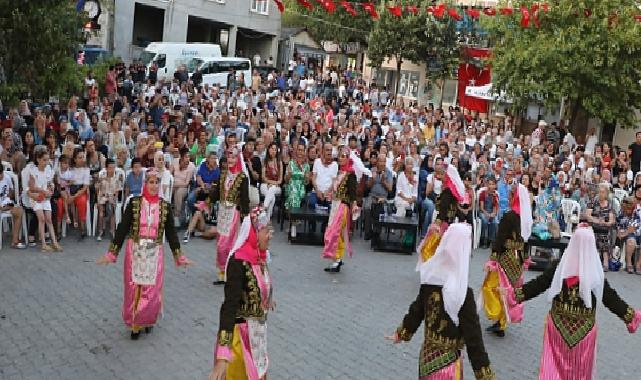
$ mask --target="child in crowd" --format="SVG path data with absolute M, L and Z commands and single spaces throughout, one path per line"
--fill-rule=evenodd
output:
M 106 169 L 99 174 L 98 191 L 98 223 L 97 240 L 101 242 L 104 231 L 104 222 L 105 216 L 109 216 L 110 222 L 110 231 L 113 238 L 115 229 L 115 223 L 114 214 L 116 206 L 118 194 L 123 189 L 123 180 L 120 176 L 116 174 L 116 165 L 114 159 L 108 159 L 106 163 Z
M 57 175 L 58 180 L 60 188 L 60 196 L 63 200 L 58 204 L 62 204 L 64 212 L 64 216 L 66 217 L 66 223 L 70 225 L 71 221 L 69 211 L 69 207 L 68 203 L 71 196 L 70 191 L 71 182 L 73 179 L 73 173 L 70 169 L 69 164 L 69 158 L 65 155 L 61 155 L 59 159 L 59 167 Z M 58 214 L 61 216 L 57 219 L 62 220 L 62 214 Z
M 137 196 L 141 194 L 142 190 L 142 186 L 144 174 L 143 171 L 140 158 L 137 157 L 132 160 L 132 170 L 127 176 L 124 186 L 124 199 L 127 199 L 130 195 Z

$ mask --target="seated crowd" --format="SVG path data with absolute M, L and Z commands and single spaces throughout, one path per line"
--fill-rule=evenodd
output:
M 520 182 L 529 189 L 536 223 L 551 234 L 568 224 L 561 206 L 562 200 L 573 199 L 579 206 L 579 216 L 593 224 L 606 269 L 617 240 L 625 252 L 626 270 L 641 273 L 641 261 L 637 253 L 641 240 L 641 131 L 632 145 L 622 148 L 599 142 L 593 130 L 580 145 L 565 125 L 539 123 L 533 133 L 516 135 L 516 127 L 510 116 L 500 120 L 482 120 L 453 107 L 445 110 L 392 98 L 385 88 L 364 84 L 357 72 L 349 69 L 311 72 L 303 88 L 296 77 L 285 83 L 254 73 L 252 89 L 244 87 L 243 82 L 231 90 L 176 79 L 166 82 L 150 79 L 124 91 L 120 85 L 95 97 L 71 97 L 63 108 L 58 104 L 39 105 L 26 101 L 0 111 L 2 126 L 0 191 L 3 212 L 10 212 L 13 223 L 12 247 L 20 248 L 40 242 L 43 251 L 62 250 L 60 239 L 71 229 L 77 229 L 79 240 L 91 235 L 101 241 L 106 231 L 112 235 L 127 198 L 141 193 L 146 168 L 154 167 L 160 171 L 162 197 L 172 202 L 175 226 L 184 227 L 184 243 L 194 236 L 215 238 L 216 203 L 211 201 L 222 171 L 226 170 L 225 153 L 231 146 L 241 146 L 244 166 L 250 180 L 250 205 L 264 204 L 270 215 L 277 209 L 284 215 L 295 207 L 329 207 L 332 180 L 337 174 L 337 155 L 341 146 L 347 146 L 373 173 L 362 179 L 358 186 L 365 240 L 377 235 L 372 222 L 385 213 L 399 217 L 415 215 L 420 224 L 418 239 L 425 234 L 434 217 L 448 164 L 459 171 L 466 187 L 465 202 L 459 205 L 458 219 L 479 224 L 480 245 L 486 248 L 495 237 L 497 224 L 508 208 L 513 185 Z M 26 215 L 26 240 L 21 241 L 22 223 Z

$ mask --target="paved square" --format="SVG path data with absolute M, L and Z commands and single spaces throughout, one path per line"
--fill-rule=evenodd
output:
M 215 242 L 194 239 L 183 248 L 196 265 L 188 270 L 177 269 L 167 259 L 164 316 L 152 334 L 132 342 L 120 316 L 122 293 L 122 260 L 106 268 L 93 263 L 107 248 L 109 242 L 98 243 L 90 239 L 78 243 L 73 236 L 62 240 L 66 252 L 47 255 L 35 249 L 16 251 L 4 246 L 0 253 L 0 379 L 206 379 L 212 360 L 212 352 L 223 288 L 213 286 Z M 417 355 L 422 338 L 422 327 L 411 343 L 394 346 L 383 339 L 384 334 L 393 332 L 418 292 L 418 277 L 414 270 L 417 256 L 371 252 L 367 243 L 357 236 L 354 246 L 355 257 L 347 260 L 341 274 L 329 275 L 322 270 L 327 263 L 320 258 L 320 247 L 289 246 L 283 233 L 277 232 L 272 244 L 273 260 L 271 270 L 275 285 L 276 311 L 269 316 L 270 379 L 381 379 L 417 379 Z M 543 295 L 526 305 L 525 322 L 511 327 L 503 340 L 483 333 L 492 364 L 500 380 L 536 379 L 542 341 L 544 317 L 549 305 Z M 598 379 L 641 379 L 641 336 L 628 334 L 625 325 L 600 304 L 598 312 L 599 332 Z M 636 307 L 641 307 L 641 277 L 620 273 L 607 273 L 607 278 L 624 299 Z M 476 251 L 472 261 L 470 286 L 479 289 L 483 276 L 482 267 L 488 251 Z M 474 378 L 466 357 L 466 378 Z M 482 316 L 483 328 L 489 324 Z

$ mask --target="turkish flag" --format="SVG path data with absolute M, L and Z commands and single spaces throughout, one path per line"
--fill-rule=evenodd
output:
M 491 83 L 491 71 L 488 65 L 481 69 L 471 64 L 460 64 L 458 72 L 458 100 L 460 106 L 469 110 L 474 110 L 483 113 L 487 113 L 489 102 L 486 100 L 480 99 L 465 95 L 465 90 L 467 86 L 481 86 Z

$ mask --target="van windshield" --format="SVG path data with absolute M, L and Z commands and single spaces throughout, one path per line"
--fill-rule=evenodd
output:
M 193 73 L 197 67 L 203 63 L 203 60 L 199 58 L 193 58 L 189 60 L 188 60 L 186 64 L 187 72 L 189 73 Z
M 141 54 L 140 59 L 144 65 L 148 65 L 154 58 L 156 55 L 156 53 L 155 52 L 143 51 Z

